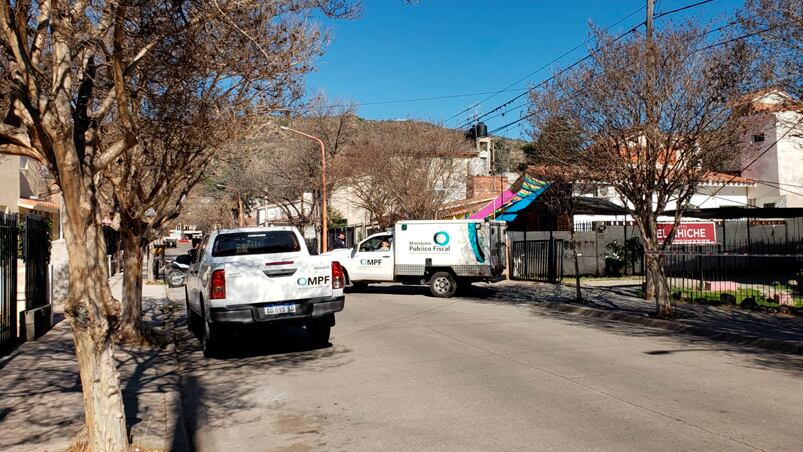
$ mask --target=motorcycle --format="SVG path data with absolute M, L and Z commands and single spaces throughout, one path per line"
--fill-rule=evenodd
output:
M 184 286 L 187 272 L 192 259 L 191 254 L 179 256 L 169 264 L 171 269 L 167 273 L 165 276 L 166 281 L 171 288 L 175 288 Z

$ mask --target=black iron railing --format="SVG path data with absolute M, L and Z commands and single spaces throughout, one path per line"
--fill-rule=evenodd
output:
M 16 215 L 9 215 L 0 213 L 0 351 L 17 342 L 17 312 L 16 308 L 17 296 L 17 258 L 18 240 L 17 219 Z

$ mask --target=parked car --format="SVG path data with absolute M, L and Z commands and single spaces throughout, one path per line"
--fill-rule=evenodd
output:
M 310 256 L 302 236 L 296 228 L 281 226 L 253 227 L 214 231 L 204 238 L 194 261 L 189 267 L 185 288 L 189 329 L 199 334 L 206 356 L 219 352 L 225 328 L 240 328 L 252 325 L 279 324 L 302 324 L 312 341 L 321 345 L 329 342 L 331 327 L 335 325 L 335 314 L 344 308 L 345 275 L 341 265 L 328 256 Z

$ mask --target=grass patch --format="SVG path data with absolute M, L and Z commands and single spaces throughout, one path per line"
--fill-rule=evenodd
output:
M 757 305 L 776 309 L 782 306 L 773 299 L 765 297 L 764 291 L 753 288 L 741 288 L 734 291 L 715 291 L 697 290 L 685 288 L 672 288 L 670 292 L 676 297 L 679 292 L 681 299 L 694 302 L 700 302 L 708 304 L 722 304 L 722 294 L 728 294 L 733 295 L 736 300 L 736 305 L 740 306 L 746 298 L 753 298 Z M 795 307 L 803 307 L 803 300 L 799 299 L 794 299 Z

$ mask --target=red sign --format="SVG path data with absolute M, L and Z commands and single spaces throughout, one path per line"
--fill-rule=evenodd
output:
M 671 244 L 716 244 L 716 230 L 714 222 L 700 222 L 698 223 L 680 223 L 673 240 Z M 659 223 L 657 226 L 657 234 L 659 242 L 662 244 L 672 231 L 674 225 L 671 223 Z

